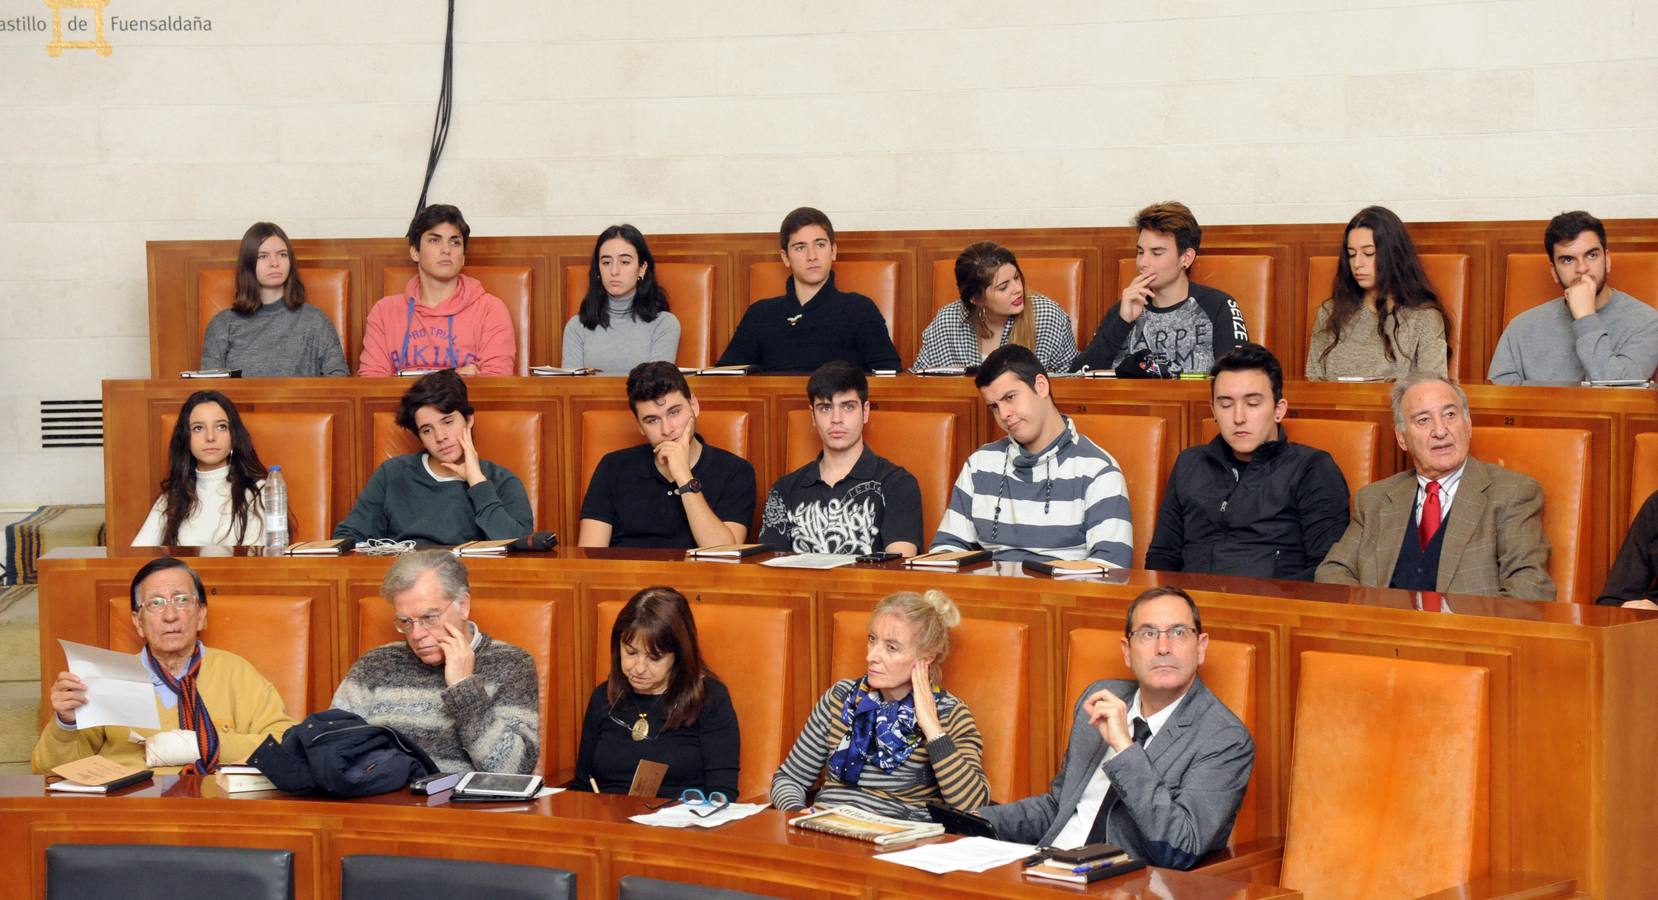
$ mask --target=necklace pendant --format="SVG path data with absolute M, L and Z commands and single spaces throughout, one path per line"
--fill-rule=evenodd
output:
M 630 731 L 632 740 L 636 742 L 644 741 L 648 738 L 650 731 L 649 724 L 644 713 L 640 713 L 638 719 L 632 726 Z

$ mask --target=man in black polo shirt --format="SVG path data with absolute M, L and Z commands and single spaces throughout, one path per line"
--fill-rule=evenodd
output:
M 824 448 L 815 460 L 777 480 L 767 499 L 758 541 L 781 551 L 845 554 L 865 554 L 879 550 L 915 556 L 921 541 L 922 519 L 919 484 L 913 475 L 865 447 L 862 434 L 870 414 L 867 378 L 857 366 L 843 361 L 832 361 L 819 368 L 806 383 L 815 428 Z
M 694 432 L 700 409 L 684 377 L 672 363 L 658 361 L 639 364 L 628 374 L 627 398 L 647 443 L 606 454 L 599 462 L 583 499 L 578 544 L 584 547 L 686 548 L 743 542 L 751 521 L 755 502 L 755 472 L 750 462 L 708 444 Z
M 837 252 L 833 227 L 824 212 L 804 206 L 786 215 L 779 232 L 782 259 L 791 271 L 785 295 L 757 301 L 749 306 L 718 363 L 722 365 L 751 365 L 761 372 L 807 374 L 831 360 L 845 360 L 864 370 L 898 370 L 903 367 L 880 311 L 867 296 L 837 290 L 832 268 Z

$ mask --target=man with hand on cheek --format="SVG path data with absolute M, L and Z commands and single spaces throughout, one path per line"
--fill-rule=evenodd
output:
M 1197 677 L 1208 643 L 1195 602 L 1179 588 L 1161 587 L 1142 592 L 1129 606 L 1121 648 L 1136 680 L 1101 680 L 1090 685 L 1078 701 L 1066 756 L 1049 792 L 977 811 L 994 825 L 1001 839 L 1067 849 L 1100 842 L 1115 844 L 1151 865 L 1190 870 L 1206 854 L 1226 844 L 1253 765 L 1254 747 L 1247 729 Z
M 377 647 L 359 657 L 335 693 L 331 706 L 357 714 L 371 724 L 393 727 L 418 744 L 446 772 L 480 771 L 525 774 L 535 771 L 540 753 L 539 679 L 533 658 L 524 650 L 491 638 L 469 620 L 470 594 L 467 570 L 458 558 L 444 550 L 425 550 L 398 557 L 385 576 L 380 590 L 392 609 L 394 627 L 406 640 Z

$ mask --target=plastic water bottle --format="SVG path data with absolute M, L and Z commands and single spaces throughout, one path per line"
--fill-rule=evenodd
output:
M 287 519 L 288 503 L 285 483 L 279 465 L 271 467 L 261 491 L 264 513 L 265 538 L 264 545 L 268 548 L 285 548 L 289 542 L 289 531 Z

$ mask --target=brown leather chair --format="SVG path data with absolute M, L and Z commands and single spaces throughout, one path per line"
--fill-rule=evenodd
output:
M 1629 517 L 1632 522 L 1648 497 L 1658 490 L 1658 432 L 1647 432 L 1635 436 L 1633 457 L 1634 463 L 1631 471 Z
M 969 706 L 984 739 L 983 765 L 992 796 L 1001 803 L 1030 795 L 1029 724 L 1029 700 L 1025 692 L 1030 662 L 1029 626 L 1018 622 L 965 618 L 951 633 L 951 650 L 943 665 L 943 686 Z M 861 611 L 836 611 L 833 621 L 831 677 L 838 679 L 862 677 L 865 667 L 869 614 Z M 983 664 L 994 659 L 995 665 Z
M 1271 295 L 1273 280 L 1273 257 L 1266 255 L 1217 254 L 1200 253 L 1189 272 L 1190 280 L 1219 290 L 1233 297 L 1242 312 L 1251 341 L 1272 348 L 1272 323 Z M 1135 260 L 1131 257 L 1120 259 L 1117 291 L 1114 295 L 1105 297 L 1104 312 L 1119 302 L 1121 292 L 1136 276 Z
M 959 467 L 953 462 L 956 416 L 952 413 L 925 411 L 881 411 L 872 413 L 864 433 L 866 443 L 876 453 L 910 472 L 918 480 L 922 504 L 922 532 L 919 547 L 923 552 L 927 549 L 948 502 Z M 821 450 L 821 444 L 811 420 L 811 412 L 806 409 L 788 409 L 785 426 L 785 470 L 791 472 L 813 460 Z
M 1331 454 L 1346 480 L 1350 495 L 1355 494 L 1359 488 L 1380 478 L 1380 452 L 1381 426 L 1376 422 L 1353 420 L 1337 420 L 1294 418 L 1283 422 L 1290 441 L 1323 450 Z M 1210 441 L 1219 434 L 1217 422 L 1211 418 L 1205 418 L 1201 428 L 1204 442 Z
M 1425 253 L 1418 256 L 1431 285 L 1445 308 L 1451 323 L 1451 332 L 1446 336 L 1451 353 L 1452 375 L 1460 380 L 1466 381 L 1474 371 L 1466 349 L 1469 345 L 1470 321 L 1466 312 L 1469 292 L 1470 258 L 1466 253 Z M 1338 261 L 1336 256 L 1313 256 L 1308 258 L 1307 315 L 1307 339 L 1310 344 L 1318 309 L 1330 296 Z
M 1589 475 L 1591 433 L 1584 429 L 1520 428 L 1474 426 L 1469 454 L 1480 460 L 1529 475 L 1541 484 L 1544 496 L 1543 515 L 1544 534 L 1549 544 L 1548 570 L 1556 585 L 1556 600 L 1593 603 L 1589 561 L 1590 518 Z
M 493 596 L 486 598 L 474 597 L 470 618 L 490 637 L 522 649 L 533 657 L 537 674 L 540 724 L 540 759 L 535 769 L 537 773 L 549 773 L 555 722 L 567 720 L 573 711 L 556 709 L 551 702 L 555 691 L 551 686 L 551 662 L 557 650 L 557 639 L 554 633 L 555 602 L 551 599 Z M 397 633 L 392 624 L 393 613 L 388 602 L 377 594 L 358 597 L 356 656 L 384 644 L 404 641 L 404 636 Z
M 250 412 L 240 414 L 262 462 L 267 466 L 280 465 L 288 497 L 290 540 L 326 539 L 332 531 L 333 445 L 334 414 L 326 412 Z M 177 420 L 177 411 L 161 415 L 161 433 L 170 435 Z M 164 466 L 166 461 L 163 451 L 156 459 Z
M 589 409 L 582 412 L 580 442 L 580 497 L 584 497 L 592 475 L 603 456 L 613 451 L 643 443 L 644 439 L 638 428 L 637 420 L 630 410 L 614 409 Z M 750 424 L 748 412 L 727 410 L 703 410 L 697 421 L 697 431 L 707 443 L 746 459 L 750 458 Z M 762 500 L 756 507 L 763 505 L 763 495 L 757 494 Z
M 860 293 L 872 299 L 886 321 L 889 337 L 897 341 L 895 328 L 899 288 L 900 266 L 898 260 L 841 260 L 834 263 L 833 269 L 837 288 L 842 291 Z M 751 263 L 749 271 L 749 303 L 785 294 L 789 270 L 781 261 Z
M 679 321 L 681 332 L 676 359 L 678 365 L 690 367 L 704 367 L 712 364 L 712 310 L 714 299 L 715 272 L 713 264 L 658 261 L 656 265 L 657 280 L 667 294 L 670 310 Z M 561 347 L 564 324 L 578 314 L 588 286 L 589 265 L 572 265 L 565 268 L 565 301 L 563 315 L 555 332 L 559 337 L 557 344 Z
M 1512 253 L 1507 255 L 1502 323 L 1505 328 L 1513 318 L 1531 308 L 1563 296 L 1563 288 L 1553 279 L 1549 258 L 1543 253 Z M 1613 270 L 1608 279 L 1615 288 L 1658 308 L 1658 251 L 1635 251 L 1619 252 L 1614 249 L 1609 255 Z
M 1025 287 L 1028 292 L 1044 294 L 1055 302 L 1071 319 L 1074 340 L 1081 328 L 1084 259 L 1076 257 L 1031 257 L 1019 259 L 1019 266 L 1027 281 Z M 955 278 L 953 258 L 936 259 L 933 264 L 933 313 L 951 302 L 960 302 Z
M 1308 651 L 1301 653 L 1290 778 L 1287 829 L 1280 880 L 1283 887 L 1321 898 L 1419 897 L 1459 886 L 1487 874 L 1489 855 L 1489 672 L 1486 668 L 1391 658 Z
M 514 331 L 516 346 L 516 367 L 518 375 L 527 375 L 530 365 L 530 337 L 532 330 L 531 312 L 533 305 L 532 269 L 526 266 L 466 265 L 462 272 L 479 280 L 487 292 L 501 299 L 506 306 Z M 414 266 L 387 267 L 382 273 L 382 297 L 402 292 L 416 271 Z
M 1255 647 L 1251 644 L 1211 639 L 1198 673 L 1205 684 L 1225 706 L 1239 718 L 1252 735 L 1257 734 L 1255 694 Z M 1121 632 L 1092 628 L 1074 628 L 1069 632 L 1065 679 L 1066 692 L 1063 696 L 1067 704 L 1074 704 L 1090 684 L 1101 679 L 1136 680 L 1132 669 L 1123 662 Z M 1253 801 L 1255 784 L 1262 770 L 1258 767 L 1253 770 L 1229 840 L 1233 845 L 1257 838 L 1257 820 Z M 1065 742 L 1072 726 L 1071 705 L 1062 709 L 1060 741 Z
M 299 721 L 311 711 L 311 598 L 303 596 L 281 596 L 210 594 L 207 624 L 200 636 L 206 646 L 236 654 L 251 663 L 277 689 L 289 717 Z M 144 646 L 131 625 L 131 609 L 129 596 L 108 598 L 110 620 L 109 649 L 121 652 L 137 653 Z
M 699 644 L 706 663 L 727 687 L 741 728 L 739 791 L 742 800 L 765 802 L 772 779 L 794 737 L 788 728 L 793 701 L 790 690 L 795 659 L 791 642 L 792 612 L 785 608 L 698 603 L 693 606 Z M 607 680 L 610 670 L 610 633 L 624 602 L 606 601 L 598 604 L 595 614 L 594 683 Z M 766 673 L 764 678 L 751 677 L 755 673 Z
M 316 307 L 326 315 L 340 337 L 348 365 L 354 369 L 358 348 L 348 333 L 348 308 L 350 293 L 350 271 L 344 269 L 302 267 L 298 269 L 300 281 L 305 286 L 307 303 Z M 213 268 L 199 270 L 197 303 L 198 317 L 198 358 L 208 324 L 217 313 L 233 306 L 235 291 L 235 268 Z
M 481 457 L 504 467 L 518 477 L 523 485 L 536 518 L 544 523 L 547 519 L 543 505 L 541 471 L 545 451 L 542 445 L 542 415 L 541 411 L 489 409 L 475 412 L 473 433 L 475 445 Z M 422 451 L 423 447 L 416 437 L 396 423 L 394 412 L 382 410 L 372 414 L 373 444 L 371 464 L 374 468 L 394 456 Z M 373 471 L 359 473 L 365 484 Z
M 1166 481 L 1164 461 L 1167 437 L 1167 423 L 1163 417 L 1104 414 L 1072 414 L 1071 417 L 1079 432 L 1107 451 L 1117 461 L 1127 483 L 1134 537 L 1133 566 L 1143 566 L 1146 552 L 1153 535 Z

